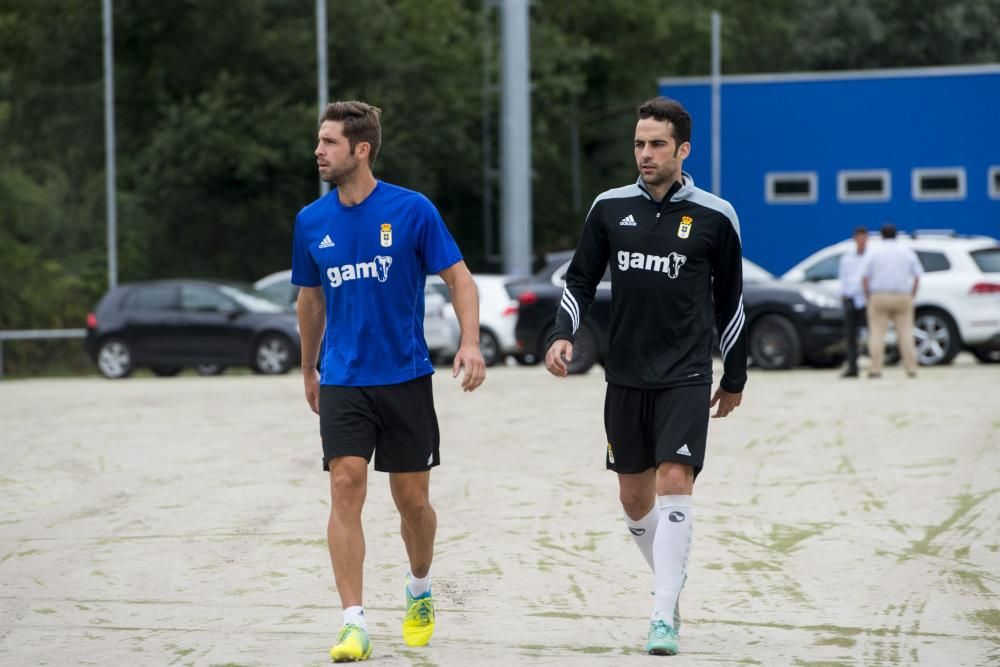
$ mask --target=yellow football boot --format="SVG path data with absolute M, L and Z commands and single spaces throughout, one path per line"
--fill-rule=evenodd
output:
M 369 658 L 372 651 L 371 643 L 365 629 L 353 624 L 347 624 L 341 630 L 337 639 L 337 644 L 332 647 L 329 652 L 331 659 L 335 662 L 361 661 Z
M 408 585 L 405 587 L 406 593 L 407 610 L 404 618 L 402 632 L 405 643 L 410 646 L 423 646 L 427 645 L 433 633 L 435 626 L 434 601 L 429 591 L 416 598 L 412 597 Z

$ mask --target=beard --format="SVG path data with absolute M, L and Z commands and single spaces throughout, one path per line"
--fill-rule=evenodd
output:
M 339 186 L 349 181 L 358 168 L 358 163 L 352 156 L 347 162 L 339 167 L 329 167 L 326 175 L 321 174 L 322 180 L 335 186 Z
M 659 169 L 650 174 L 640 173 L 641 178 L 646 185 L 655 187 L 666 184 L 672 181 L 672 173 L 661 166 Z

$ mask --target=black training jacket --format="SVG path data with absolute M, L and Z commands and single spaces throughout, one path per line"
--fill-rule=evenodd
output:
M 642 182 L 602 193 L 593 203 L 567 274 L 563 297 L 548 344 L 559 339 L 571 340 L 594 299 L 596 287 L 610 262 L 612 290 L 608 353 L 605 368 L 607 382 L 630 387 L 652 389 L 712 383 L 713 324 L 717 327 L 724 368 L 720 386 L 728 392 L 741 392 L 746 381 L 747 349 L 742 290 L 742 260 L 739 221 L 731 204 L 696 187 L 689 174 L 683 173 L 683 184 L 675 183 L 661 202 L 655 201 Z

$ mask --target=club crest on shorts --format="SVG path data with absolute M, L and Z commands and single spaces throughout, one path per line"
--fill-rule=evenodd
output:
M 689 237 L 693 220 L 690 216 L 682 216 L 681 221 L 679 225 L 677 234 L 679 238 L 686 239 Z
M 380 228 L 380 242 L 382 247 L 390 247 L 392 244 L 392 227 L 390 223 L 383 223 Z

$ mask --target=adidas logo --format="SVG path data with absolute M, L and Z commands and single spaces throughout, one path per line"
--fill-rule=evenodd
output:
M 686 443 L 684 444 L 683 444 L 681 448 L 676 451 L 677 454 L 688 456 L 692 456 L 692 455 Z
M 619 222 L 620 226 L 636 226 L 637 224 L 632 214 L 629 214 Z
M 326 235 L 323 239 L 318 246 L 319 249 L 323 249 L 333 247 L 335 245 L 329 235 Z

